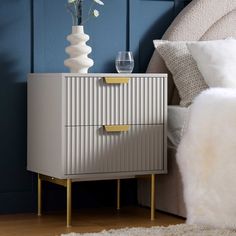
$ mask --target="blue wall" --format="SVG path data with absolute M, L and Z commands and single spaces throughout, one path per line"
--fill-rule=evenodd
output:
M 26 79 L 26 74 L 31 70 L 31 8 L 30 1 L 22 0 L 5 0 L 0 2 L 0 28 L 1 32 L 0 37 L 0 122 L 0 212 L 7 212 L 24 211 L 32 207 L 34 203 L 34 192 L 32 188 L 32 175 L 25 170 L 26 164 Z
M 36 199 L 35 176 L 26 171 L 26 113 L 26 78 L 28 72 L 64 72 L 68 70 L 62 65 L 65 58 L 64 48 L 68 44 L 65 39 L 71 30 L 71 18 L 65 10 L 65 0 L 0 0 L 1 5 L 0 12 L 0 111 L 0 213 L 34 211 L 36 206 Z M 106 6 L 101 9 L 101 15 L 98 19 L 89 21 L 85 28 L 91 39 L 88 44 L 94 49 L 91 55 L 95 62 L 92 72 L 114 72 L 114 60 L 118 51 L 128 49 L 134 51 L 135 55 L 136 71 L 144 72 L 153 50 L 152 39 L 160 37 L 176 15 L 188 1 L 176 0 L 104 0 Z M 94 206 L 109 200 L 100 194 L 102 192 L 107 196 L 112 195 L 110 202 L 114 202 L 114 183 L 84 183 L 77 186 L 82 190 L 77 193 L 84 201 L 84 205 L 89 205 L 89 196 L 97 195 L 97 201 Z M 55 194 L 60 195 L 63 201 L 63 189 L 48 185 L 45 190 L 49 199 L 48 204 L 54 202 Z M 135 183 L 126 182 L 127 196 L 131 196 L 131 203 L 135 197 Z M 105 190 L 97 193 L 97 188 Z M 58 208 L 56 202 L 53 208 Z M 128 187 L 132 184 L 132 188 Z

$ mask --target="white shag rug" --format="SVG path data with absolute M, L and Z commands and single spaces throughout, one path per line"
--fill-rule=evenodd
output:
M 126 228 L 115 230 L 103 231 L 99 233 L 82 233 L 84 234 L 77 233 L 63 234 L 60 236 L 236 236 L 236 230 L 224 229 L 216 229 L 205 226 L 189 225 L 185 224 L 181 224 L 179 225 L 175 225 L 167 227 L 162 227 L 140 228 Z

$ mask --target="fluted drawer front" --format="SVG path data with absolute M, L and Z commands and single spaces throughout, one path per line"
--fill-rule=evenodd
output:
M 123 130 L 127 130 L 129 131 L 117 132 L 110 132 L 101 126 L 88 126 L 66 127 L 66 149 L 65 174 L 69 175 L 99 173 L 132 172 L 144 171 L 161 170 L 163 169 L 163 125 L 133 125 Z
M 67 75 L 66 80 L 66 126 L 87 125 L 120 124 L 162 124 L 164 117 L 164 109 L 166 85 L 166 78 L 146 77 L 131 77 L 128 83 L 120 84 L 107 84 L 104 82 L 104 78 L 98 77 L 68 77 Z

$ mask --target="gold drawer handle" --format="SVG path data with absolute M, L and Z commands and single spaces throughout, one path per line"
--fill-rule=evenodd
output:
M 128 125 L 104 125 L 104 127 L 107 133 L 108 132 L 127 132 L 129 130 L 130 126 Z
M 127 84 L 129 82 L 130 78 L 120 77 L 105 77 L 104 79 L 106 84 Z

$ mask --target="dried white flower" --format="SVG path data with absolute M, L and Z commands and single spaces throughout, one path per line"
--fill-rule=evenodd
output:
M 100 16 L 99 15 L 99 11 L 95 9 L 94 11 L 93 9 L 93 15 L 96 17 Z
M 71 14 L 73 23 L 74 26 L 79 25 L 83 25 L 92 17 L 99 17 L 100 14 L 98 10 L 94 8 L 96 3 L 97 4 L 103 7 L 104 3 L 103 0 L 90 0 L 91 5 L 88 11 L 87 18 L 82 18 L 83 8 L 83 0 L 66 0 L 67 4 L 66 7 L 69 13 Z M 86 16 L 85 14 L 84 16 Z
M 104 3 L 100 0 L 95 0 L 93 1 L 100 5 L 104 5 Z

